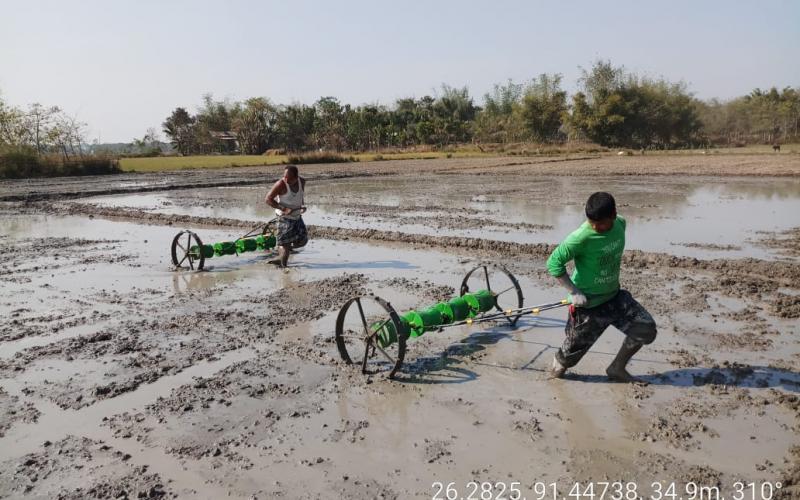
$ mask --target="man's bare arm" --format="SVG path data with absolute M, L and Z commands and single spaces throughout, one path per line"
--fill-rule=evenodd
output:
M 265 203 L 271 207 L 276 209 L 283 208 L 277 201 L 275 198 L 286 193 L 286 187 L 283 181 L 278 180 L 273 186 L 266 196 L 265 199 Z

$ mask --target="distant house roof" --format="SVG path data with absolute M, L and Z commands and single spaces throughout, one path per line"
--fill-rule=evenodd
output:
M 237 134 L 233 131 L 209 131 L 209 134 L 214 138 L 220 140 L 229 140 L 234 141 L 238 140 Z

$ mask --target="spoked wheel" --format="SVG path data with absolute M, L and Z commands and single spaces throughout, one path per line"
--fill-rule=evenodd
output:
M 179 269 L 188 267 L 193 270 L 202 270 L 204 265 L 205 258 L 202 251 L 191 252 L 192 247 L 202 247 L 203 243 L 195 233 L 187 230 L 184 230 L 177 234 L 172 241 L 171 250 L 171 254 L 173 265 Z
M 271 237 L 277 239 L 277 229 L 278 219 L 274 218 L 268 222 L 263 226 L 261 234 L 269 239 Z M 274 250 L 278 247 L 275 247 L 271 250 Z
M 269 239 L 270 237 L 277 238 L 277 228 L 278 218 L 274 218 L 266 223 L 257 225 L 247 233 L 238 239 L 244 239 L 254 237 L 259 235 L 264 236 Z
M 523 307 L 523 295 L 521 287 L 514 275 L 503 266 L 496 264 L 481 264 L 468 272 L 463 279 L 460 290 L 460 295 L 484 289 L 491 291 L 495 296 L 496 300 L 495 307 L 500 312 L 512 309 L 519 309 Z M 521 314 L 507 316 L 506 318 L 514 327 Z
M 343 360 L 349 364 L 360 364 L 363 375 L 388 371 L 388 377 L 393 378 L 402 365 L 405 354 L 408 332 L 402 327 L 399 316 L 390 304 L 379 297 L 372 295 L 351 298 L 340 309 L 336 322 L 335 338 L 338 350 Z

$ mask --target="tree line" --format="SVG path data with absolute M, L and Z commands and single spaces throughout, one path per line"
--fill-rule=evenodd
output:
M 217 100 L 206 94 L 194 114 L 179 106 L 163 121 L 162 128 L 173 148 L 183 155 L 219 153 L 261 154 L 271 149 L 292 153 L 310 151 L 362 151 L 423 146 L 441 147 L 466 143 L 562 143 L 570 141 L 588 141 L 607 147 L 666 149 L 799 141 L 800 133 L 800 88 L 754 90 L 748 94 L 728 101 L 696 99 L 683 82 L 674 83 L 662 78 L 643 77 L 602 59 L 582 71 L 575 94 L 568 96 L 560 74 L 542 74 L 528 82 L 495 84 L 478 105 L 467 89 L 444 85 L 432 96 L 397 99 L 392 105 L 370 104 L 355 106 L 344 104 L 334 97 L 323 97 L 312 104 L 276 104 L 262 96 L 235 102 Z M 58 156 L 64 163 L 87 156 L 86 125 L 56 108 L 33 104 L 25 109 L 7 105 L 0 94 L 0 153 L 17 152 L 38 156 Z M 162 154 L 156 132 L 153 128 L 130 145 L 137 154 Z
M 31 104 L 25 109 L 10 106 L 6 104 L 0 94 L 0 152 L 11 150 L 24 150 L 32 152 L 38 155 L 57 154 L 67 161 L 81 157 L 84 153 L 86 124 L 64 113 L 60 108 L 55 106 L 47 107 L 37 103 Z
M 562 75 L 542 74 L 528 82 L 498 84 L 483 96 L 483 105 L 478 107 L 466 88 L 455 88 L 444 84 L 436 96 L 398 99 L 392 106 L 373 104 L 357 106 L 341 103 L 336 97 L 323 97 L 311 105 L 297 104 L 279 105 L 262 96 L 238 102 L 220 101 L 207 94 L 195 114 L 177 107 L 163 123 L 163 129 L 175 149 L 184 154 L 232 153 L 261 154 L 271 149 L 299 152 L 315 150 L 336 151 L 360 151 L 428 145 L 438 147 L 462 143 L 563 143 L 569 141 L 589 141 L 608 147 L 664 149 L 797 141 L 800 137 L 800 91 L 793 88 L 762 90 L 725 102 L 715 99 L 704 101 L 695 98 L 684 83 L 640 76 L 605 61 L 597 61 L 589 70 L 583 68 L 576 93 L 570 97 L 562 86 Z
M 19 178 L 45 176 L 81 175 L 94 175 L 115 173 L 120 171 L 117 159 L 88 154 L 85 137 L 86 124 L 67 114 L 55 106 L 48 107 L 37 103 L 31 104 L 25 109 L 7 105 L 0 94 L 0 178 Z

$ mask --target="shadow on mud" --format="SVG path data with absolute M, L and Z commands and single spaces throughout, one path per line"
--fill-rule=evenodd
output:
M 417 269 L 420 267 L 404 261 L 390 260 L 382 261 L 354 262 L 318 263 L 308 263 L 298 262 L 295 264 L 290 262 L 290 267 L 294 267 L 304 269 L 314 269 L 318 270 L 329 269 L 389 269 L 406 270 Z
M 565 321 L 552 318 L 540 317 L 522 317 L 513 328 L 507 323 L 499 322 L 490 328 L 477 331 L 450 345 L 437 355 L 419 357 L 410 362 L 404 364 L 401 375 L 397 377 L 398 381 L 410 383 L 429 384 L 445 384 L 469 382 L 478 378 L 476 373 L 465 368 L 454 366 L 464 363 L 464 359 L 491 346 L 505 339 L 516 341 L 526 342 L 514 337 L 534 328 L 564 328 Z M 542 343 L 545 347 L 542 352 L 551 347 Z M 512 369 L 517 367 L 506 367 Z M 502 365 L 492 365 L 502 367 Z
M 791 371 L 761 366 L 743 365 L 735 365 L 724 368 L 688 368 L 674 370 L 654 375 L 641 377 L 654 385 L 666 385 L 682 387 L 713 385 L 724 385 L 745 388 L 780 388 L 791 392 L 800 393 L 800 374 Z

